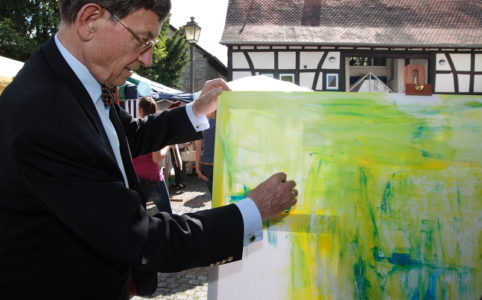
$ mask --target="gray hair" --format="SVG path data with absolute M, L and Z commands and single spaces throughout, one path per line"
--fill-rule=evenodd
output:
M 106 9 L 117 16 L 122 19 L 138 9 L 144 9 L 152 11 L 158 15 L 160 21 L 163 21 L 168 15 L 171 8 L 171 4 L 170 0 L 59 0 L 59 6 L 60 14 L 62 22 L 69 24 L 73 23 L 80 9 L 85 5 L 89 3 L 95 3 Z

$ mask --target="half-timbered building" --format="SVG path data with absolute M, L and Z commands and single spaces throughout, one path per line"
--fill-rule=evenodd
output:
M 230 0 L 221 43 L 228 47 L 228 79 L 233 80 L 247 76 L 262 74 L 293 82 L 301 86 L 320 91 L 350 91 L 359 80 L 368 74 L 373 74 L 393 92 L 404 92 L 403 68 L 410 63 L 424 65 L 426 82 L 432 84 L 435 93 L 482 94 L 482 2 L 478 0 Z

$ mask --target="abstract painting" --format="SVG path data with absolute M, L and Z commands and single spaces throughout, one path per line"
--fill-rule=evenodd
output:
M 482 96 L 457 95 L 409 96 L 401 94 L 318 92 L 226 92 L 221 95 L 217 117 L 213 206 L 227 205 L 247 196 L 250 190 L 274 173 L 282 171 L 297 182 L 298 203 L 281 217 L 264 222 L 264 240 L 245 248 L 243 260 L 220 267 L 214 284 L 209 286 L 209 299 L 479 299 L 482 295 Z

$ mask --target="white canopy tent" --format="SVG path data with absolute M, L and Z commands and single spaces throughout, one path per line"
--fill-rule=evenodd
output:
M 0 56 L 0 94 L 4 90 L 7 85 L 11 82 L 21 68 L 23 67 L 24 63 L 19 61 L 4 57 Z

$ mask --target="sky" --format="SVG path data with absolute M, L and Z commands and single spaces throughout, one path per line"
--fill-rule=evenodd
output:
M 170 22 L 174 27 L 179 28 L 183 26 L 189 21 L 191 16 L 195 18 L 195 20 L 201 28 L 201 32 L 200 39 L 198 43 L 200 46 L 211 54 L 215 56 L 227 66 L 227 47 L 220 44 L 227 10 L 228 0 L 171 0 L 171 5 L 172 5 Z

